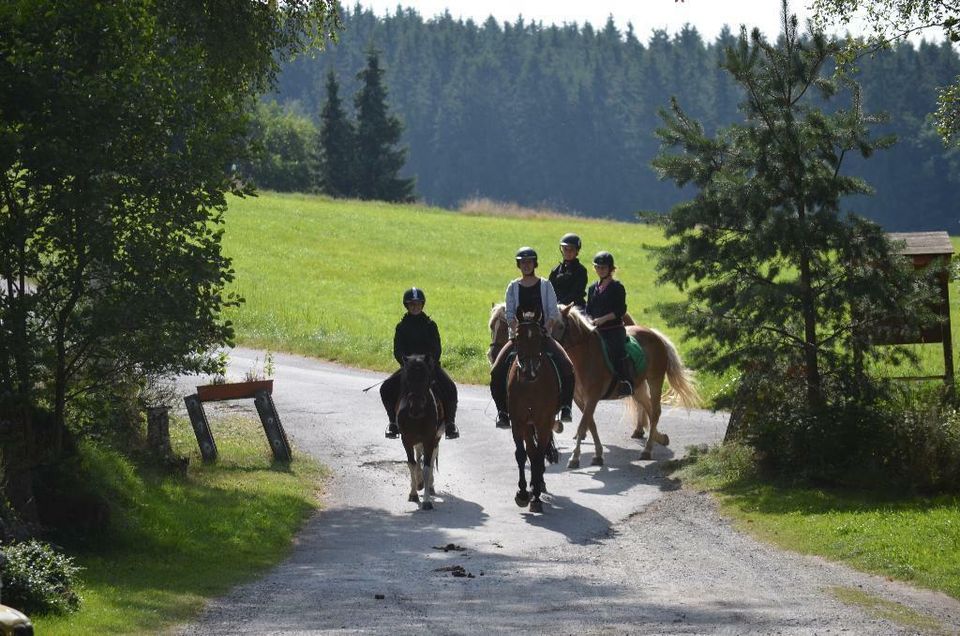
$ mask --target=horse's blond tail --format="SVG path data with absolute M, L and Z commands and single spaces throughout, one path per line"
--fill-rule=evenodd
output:
M 702 401 L 695 384 L 692 372 L 684 366 L 678 351 L 670 339 L 664 334 L 652 328 L 647 328 L 662 341 L 667 353 L 667 366 L 666 373 L 670 388 L 665 401 L 688 408 L 695 408 L 701 405 Z

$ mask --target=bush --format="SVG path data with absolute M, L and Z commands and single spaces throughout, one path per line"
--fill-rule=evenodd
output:
M 839 374 L 824 381 L 826 408 L 815 412 L 806 405 L 805 388 L 801 378 L 788 370 L 768 367 L 761 372 L 745 377 L 739 389 L 734 412 L 739 419 L 736 439 L 755 449 L 761 470 L 780 478 L 861 487 L 931 492 L 960 492 L 960 413 L 951 394 L 941 388 L 910 386 L 883 380 L 862 379 L 856 386 L 847 380 L 854 374 Z
M 0 575 L 3 584 L 2 593 L 3 602 L 26 613 L 66 613 L 78 610 L 82 600 L 76 590 L 76 577 L 80 570 L 71 558 L 59 553 L 49 545 L 35 540 L 4 546 L 0 551 L 5 560 Z

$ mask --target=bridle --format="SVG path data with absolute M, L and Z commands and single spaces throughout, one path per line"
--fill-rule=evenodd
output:
M 516 361 L 521 381 L 532 382 L 536 380 L 543 364 L 544 353 L 543 342 L 544 334 L 542 326 L 537 322 L 521 321 L 518 326 L 516 340 Z M 531 348 L 530 342 L 535 336 L 538 340 L 535 353 L 523 350 Z
M 406 402 L 409 415 L 413 418 L 420 418 L 427 412 L 428 401 L 432 401 L 430 390 L 431 374 L 431 366 L 424 355 L 412 355 L 404 358 L 404 363 L 402 371 L 402 386 L 405 388 L 401 398 Z

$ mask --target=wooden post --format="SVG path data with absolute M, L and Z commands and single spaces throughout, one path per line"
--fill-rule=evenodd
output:
M 211 462 L 217 459 L 218 451 L 207 419 L 201 402 L 198 396 L 195 394 L 183 398 L 200 448 L 202 458 L 206 462 Z
M 291 449 L 271 396 L 265 389 L 257 392 L 255 399 L 255 404 L 267 438 L 276 461 L 285 462 L 291 461 L 292 457 Z
M 172 455 L 172 451 L 169 432 L 169 407 L 165 406 L 159 406 L 155 407 L 147 407 L 147 440 L 148 446 L 154 455 L 161 460 L 168 458 Z

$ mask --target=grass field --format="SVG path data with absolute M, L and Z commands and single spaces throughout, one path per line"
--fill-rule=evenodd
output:
M 84 569 L 80 574 L 83 605 L 78 613 L 60 617 L 33 617 L 38 634 L 137 634 L 152 633 L 193 618 L 206 601 L 270 568 L 289 551 L 293 535 L 317 506 L 317 489 L 323 473 L 320 467 L 302 454 L 288 467 L 273 465 L 269 448 L 257 419 L 215 418 L 212 422 L 221 458 L 214 466 L 201 463 L 190 424 L 181 420 L 170 428 L 175 451 L 191 458 L 187 477 L 164 477 L 140 470 L 115 453 L 90 446 L 83 449 L 89 479 L 111 498 L 111 528 L 95 542 L 64 543 Z
M 861 570 L 891 577 L 942 591 L 960 600 L 960 496 L 915 497 L 785 486 L 761 482 L 750 470 L 746 458 L 733 455 L 744 451 L 731 447 L 698 456 L 695 462 L 676 474 L 692 486 L 710 489 L 718 495 L 723 513 L 735 519 L 738 528 L 784 548 L 846 562 Z
M 228 315 L 236 325 L 239 342 L 248 346 L 299 353 L 375 370 L 393 370 L 392 341 L 394 326 L 402 315 L 401 292 L 414 285 L 424 289 L 428 299 L 426 310 L 439 324 L 444 346 L 443 363 L 458 382 L 486 383 L 489 376 L 485 355 L 489 341 L 487 321 L 492 303 L 502 301 L 506 284 L 517 275 L 513 254 L 521 245 L 532 245 L 540 255 L 539 273 L 544 277 L 559 260 L 558 238 L 570 230 L 583 236 L 583 259 L 588 265 L 593 253 L 603 248 L 615 254 L 619 277 L 626 287 L 628 308 L 638 321 L 661 330 L 675 341 L 683 353 L 687 348 L 681 333 L 668 327 L 654 308 L 659 302 L 677 300 L 681 295 L 675 288 L 655 286 L 655 247 L 666 244 L 660 229 L 641 224 L 543 214 L 530 218 L 508 211 L 501 216 L 451 212 L 422 206 L 336 200 L 313 196 L 264 193 L 255 199 L 231 199 L 224 241 L 226 253 L 233 258 L 238 278 L 234 287 L 247 301 Z M 942 354 L 937 344 L 918 347 L 926 361 L 924 370 L 899 370 L 896 375 L 924 375 L 943 372 Z M 726 379 L 700 374 L 701 393 L 709 403 Z M 950 302 L 957 317 L 958 293 L 954 285 Z M 955 350 L 960 351 L 960 337 L 955 337 Z

